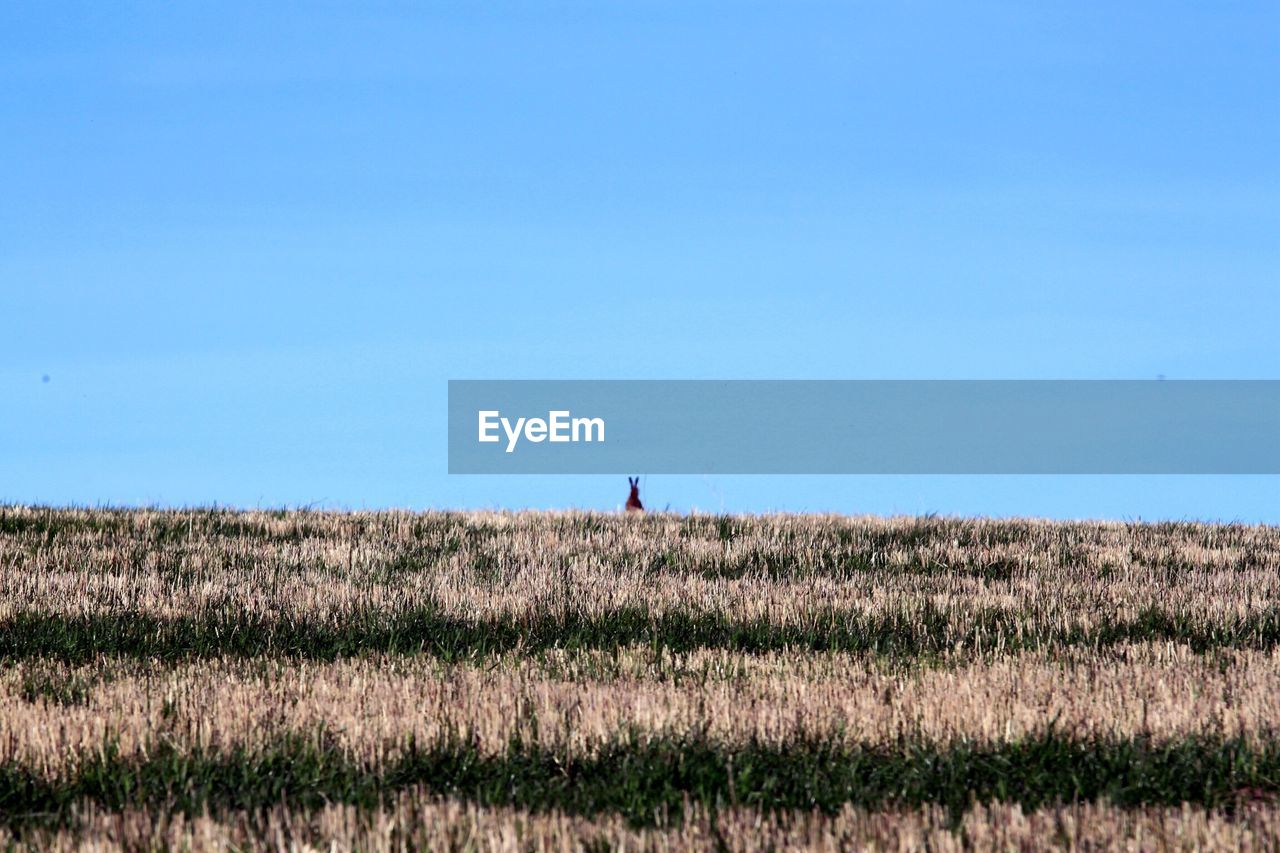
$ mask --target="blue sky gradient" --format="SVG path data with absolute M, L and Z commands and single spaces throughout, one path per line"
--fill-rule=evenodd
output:
M 446 473 L 445 380 L 458 378 L 1280 378 L 1280 6 L 1273 4 L 650 2 L 477 4 L 3 4 L 0 20 L 0 500 L 25 502 L 448 507 L 618 507 L 627 495 L 622 477 L 449 477 Z M 1274 477 L 648 477 L 644 496 L 657 508 L 1218 519 L 1280 522 L 1280 486 Z

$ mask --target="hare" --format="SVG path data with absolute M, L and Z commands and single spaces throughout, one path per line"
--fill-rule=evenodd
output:
M 630 493 L 626 503 L 626 511 L 630 513 L 644 513 L 644 508 L 639 496 L 639 478 L 628 477 L 630 489 Z

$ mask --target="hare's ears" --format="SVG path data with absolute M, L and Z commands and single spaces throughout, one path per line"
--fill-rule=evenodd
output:
M 638 486 L 639 482 L 639 478 L 637 477 L 633 478 L 629 476 L 628 478 L 628 482 L 630 486 L 634 487 Z

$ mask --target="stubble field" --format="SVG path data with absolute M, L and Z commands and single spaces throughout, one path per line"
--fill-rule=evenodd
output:
M 38 846 L 568 849 L 581 848 L 1111 847 L 1194 849 L 1280 846 L 1280 529 L 1237 525 L 1088 523 L 820 516 L 619 516 L 583 513 L 371 513 L 91 510 L 0 507 L 0 842 Z

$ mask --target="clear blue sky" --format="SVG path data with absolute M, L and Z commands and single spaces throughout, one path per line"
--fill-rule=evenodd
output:
M 4 3 L 0 20 L 0 500 L 55 503 L 614 508 L 626 498 L 623 478 L 449 477 L 444 470 L 447 378 L 1208 378 L 1280 378 L 1280 4 L 1256 3 L 647 2 L 624 3 Z M 649 505 L 677 508 L 1280 520 L 1278 478 L 653 477 L 644 484 Z

